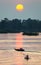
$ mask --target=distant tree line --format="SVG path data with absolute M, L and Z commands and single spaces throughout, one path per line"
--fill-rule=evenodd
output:
M 13 33 L 26 32 L 41 32 L 41 21 L 39 20 L 33 19 L 33 20 L 30 18 L 26 20 L 21 20 L 17 19 L 9 20 L 8 18 L 4 18 L 4 20 L 1 20 L 0 23 L 0 33 Z

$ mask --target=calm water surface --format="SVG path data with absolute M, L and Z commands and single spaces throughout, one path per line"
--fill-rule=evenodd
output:
M 27 50 L 32 51 L 41 51 L 41 34 L 38 36 L 23 36 L 22 34 L 22 39 L 17 40 L 19 41 L 17 42 L 21 44 L 19 44 L 17 45 L 20 46 L 18 45 L 22 44 L 22 47 L 25 48 L 26 52 Z M 15 46 L 16 48 L 16 43 L 17 43 L 16 40 L 17 35 L 16 37 L 17 34 L 0 34 L 0 49 L 14 49 Z M 20 34 L 19 39 L 21 36 L 21 33 L 20 32 L 19 36 Z
M 0 65 L 41 65 L 41 34 L 39 34 L 39 36 L 23 36 L 22 33 L 19 34 L 9 34 L 9 33 L 8 34 L 0 34 Z M 23 47 L 25 49 L 25 51 L 27 51 L 27 52 L 18 52 L 13 49 L 17 47 Z M 30 58 L 28 61 L 23 58 L 28 54 Z M 17 38 L 17 37 L 19 37 Z M 30 51 L 28 52 L 28 51 Z M 33 52 L 32 52 L 33 51 Z

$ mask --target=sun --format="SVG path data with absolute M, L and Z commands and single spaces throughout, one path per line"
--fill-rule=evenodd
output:
M 16 6 L 16 10 L 20 12 L 21 10 L 22 12 L 24 8 L 23 4 L 17 4 Z

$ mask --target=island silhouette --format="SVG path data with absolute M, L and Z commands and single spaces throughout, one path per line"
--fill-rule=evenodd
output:
M 28 18 L 27 20 L 23 19 L 24 20 L 19 19 L 15 19 L 9 20 L 8 18 L 4 18 L 4 19 L 0 21 L 0 33 L 18 33 L 23 32 L 23 35 L 31 35 L 29 36 L 33 35 L 31 36 L 35 35 L 35 36 L 39 35 L 40 32 L 41 34 L 41 21 L 39 20 Z

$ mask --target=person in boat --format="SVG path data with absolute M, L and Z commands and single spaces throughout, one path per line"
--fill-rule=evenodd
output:
M 27 60 L 29 60 L 29 56 L 27 54 L 25 58 Z
M 24 51 L 24 49 L 22 48 L 18 49 L 14 49 L 17 51 Z

